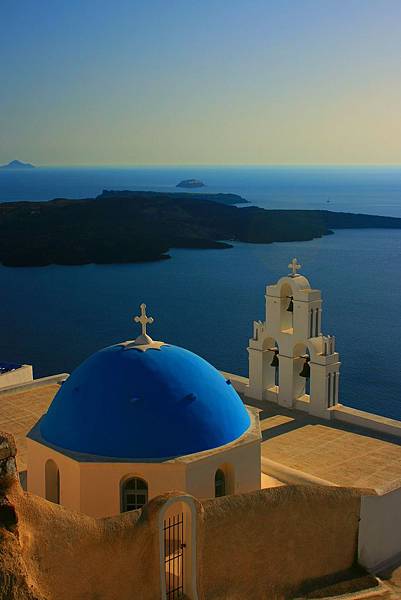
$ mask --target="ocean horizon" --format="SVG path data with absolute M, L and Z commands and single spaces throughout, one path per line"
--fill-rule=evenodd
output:
M 187 165 L 176 167 L 172 166 L 120 167 L 73 167 L 63 166 L 41 167 L 25 170 L 0 170 L 0 202 L 30 200 L 48 200 L 58 197 L 72 198 L 94 197 L 106 189 L 128 189 L 169 192 L 182 190 L 176 188 L 178 181 L 192 177 L 203 181 L 206 187 L 189 191 L 196 193 L 236 193 L 244 197 L 253 204 L 265 208 L 282 208 L 323 209 L 350 212 L 364 212 L 389 216 L 401 216 L 401 166 L 360 166 L 356 167 L 324 166 L 244 166 L 238 167 L 192 166 Z

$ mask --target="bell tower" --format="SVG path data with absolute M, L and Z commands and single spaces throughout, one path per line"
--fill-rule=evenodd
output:
M 266 315 L 264 321 L 255 321 L 253 325 L 253 336 L 249 341 L 249 385 L 248 396 L 260 400 L 268 400 L 287 407 L 305 411 L 313 415 L 329 419 L 331 415 L 330 408 L 338 403 L 340 356 L 335 350 L 335 337 L 323 335 L 321 330 L 322 318 L 322 300 L 320 291 L 311 288 L 308 280 L 297 272 L 301 267 L 294 258 L 289 265 L 290 274 L 279 279 L 278 283 L 266 287 Z

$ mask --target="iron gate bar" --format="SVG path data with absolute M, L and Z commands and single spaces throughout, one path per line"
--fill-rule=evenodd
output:
M 167 600 L 178 600 L 184 596 L 184 550 L 185 546 L 184 539 L 184 524 L 183 513 L 173 516 L 173 518 L 169 517 L 168 522 L 164 520 L 164 538 L 165 560 L 166 590 Z

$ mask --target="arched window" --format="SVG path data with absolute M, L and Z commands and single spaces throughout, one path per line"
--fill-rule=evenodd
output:
M 46 499 L 52 502 L 59 504 L 60 502 L 60 475 L 59 470 L 55 462 L 50 458 L 45 465 L 45 495 Z
M 224 471 L 220 469 L 218 469 L 215 474 L 215 497 L 219 497 L 227 495 L 226 494 L 226 480 Z
M 122 508 L 122 512 L 124 512 L 141 508 L 148 502 L 148 487 L 147 482 L 140 478 L 129 478 L 123 482 L 121 490 L 122 498 L 121 504 Z

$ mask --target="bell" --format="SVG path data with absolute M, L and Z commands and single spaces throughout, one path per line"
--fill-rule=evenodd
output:
M 274 353 L 274 357 L 273 355 L 272 361 L 270 365 L 272 367 L 278 368 L 279 366 L 278 350 L 275 350 Z
M 288 306 L 286 310 L 289 312 L 293 312 L 293 298 L 294 297 L 290 296 L 290 301 Z
M 306 359 L 302 369 L 300 373 L 299 374 L 300 376 L 308 379 L 309 377 L 310 379 L 310 370 L 309 359 Z

